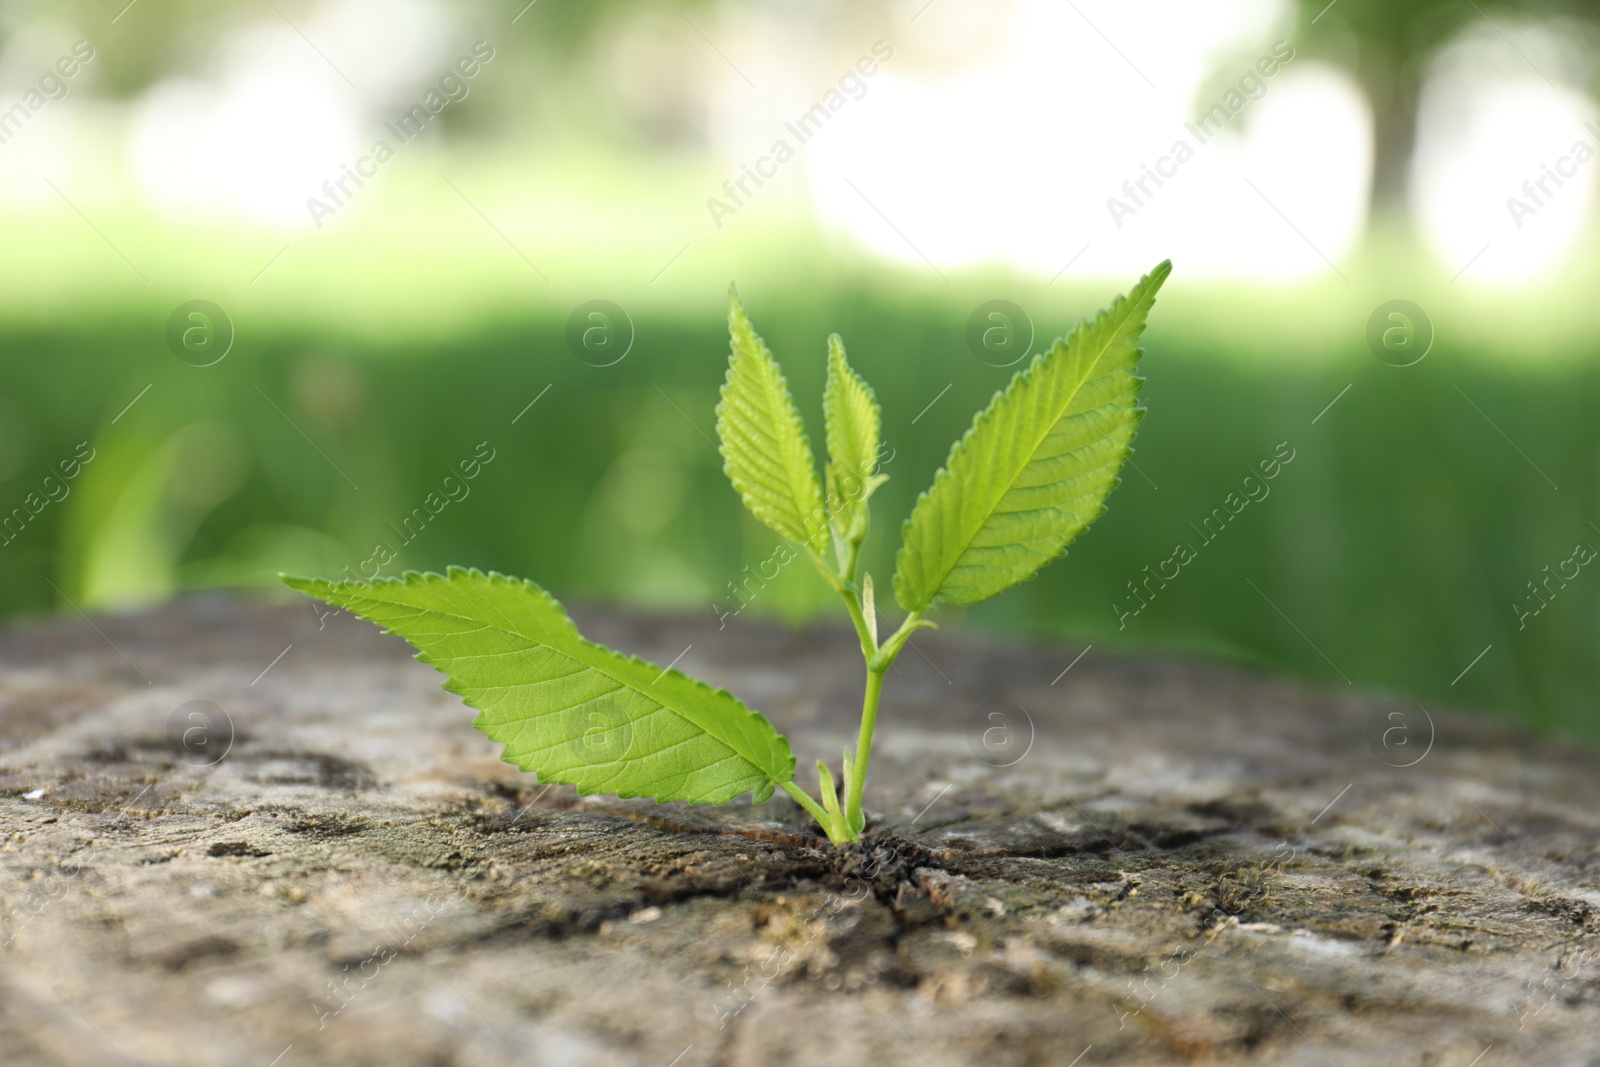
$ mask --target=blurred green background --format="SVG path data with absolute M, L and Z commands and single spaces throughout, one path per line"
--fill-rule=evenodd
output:
M 968 347 L 968 319 L 985 300 L 1014 301 L 1047 343 L 1169 254 L 1177 263 L 1145 338 L 1148 415 L 1108 514 L 1035 581 L 947 621 L 1118 648 L 1177 649 L 1248 660 L 1341 687 L 1494 710 L 1546 730 L 1598 736 L 1600 577 L 1574 559 L 1580 543 L 1599 547 L 1600 368 L 1591 163 L 1537 198 L 1522 191 L 1592 133 L 1591 12 L 1582 7 L 1239 3 L 1151 20 L 1103 3 L 1060 12 L 1027 2 L 789 6 L 698 3 L 288 3 L 238 8 L 149 0 L 132 6 L 18 1 L 0 15 L 0 108 L 27 108 L 0 149 L 0 504 L 13 519 L 0 548 L 0 613 L 128 610 L 205 587 L 274 588 L 276 572 L 358 573 L 380 543 L 399 549 L 381 574 L 460 563 L 533 577 L 564 597 L 726 613 L 739 605 L 727 588 L 775 551 L 777 537 L 743 514 L 719 467 L 712 410 L 726 361 L 725 293 L 732 279 L 787 372 L 818 443 L 825 336 L 837 330 L 884 405 L 890 481 L 878 495 L 867 569 L 887 578 L 899 524 L 975 411 L 1011 377 Z M 1107 206 L 1281 39 L 1297 51 L 1282 73 L 1251 84 L 1232 126 L 1119 227 Z M 318 226 L 306 207 L 479 41 L 494 49 L 468 87 Z M 706 202 L 757 159 L 881 40 L 895 55 L 720 226 Z M 815 574 L 789 566 L 736 617 L 833 618 L 834 606 Z M 1398 298 L 1423 308 L 1426 359 L 1380 358 L 1367 339 L 1374 310 Z M 1209 544 L 1194 529 L 1285 442 L 1295 459 Z M 574 309 L 599 298 L 623 308 L 617 363 L 568 342 Z M 233 335 L 222 359 L 168 343 L 174 310 L 198 299 L 222 308 L 190 341 Z M 63 98 L 32 109 L 27 95 L 79 39 L 95 48 Z M 1133 618 L 1130 589 L 1183 541 L 1199 554 Z M 1517 223 L 1509 196 L 1537 209 Z M 476 458 L 475 478 L 445 482 Z

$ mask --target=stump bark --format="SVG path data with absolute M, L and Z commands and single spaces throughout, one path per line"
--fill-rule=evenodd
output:
M 1150 1064 L 1600 1064 L 1600 758 L 1587 747 L 1536 742 L 1498 724 L 1379 700 L 1201 664 L 1013 644 L 948 632 L 920 634 L 890 676 L 868 785 L 869 845 L 836 851 L 787 797 L 714 809 L 578 796 L 515 771 L 404 645 L 351 618 L 294 607 L 204 598 L 143 615 L 25 626 L 0 637 L 5 712 L 0 724 L 0 1056 L 7 1065 L 393 1065 Z M 587 610 L 574 613 L 589 636 L 730 688 L 788 733 L 804 770 L 853 744 L 862 668 L 852 634 Z M 211 701 L 234 725 L 230 749 L 215 714 L 190 701 Z

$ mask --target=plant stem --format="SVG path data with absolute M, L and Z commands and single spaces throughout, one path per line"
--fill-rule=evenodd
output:
M 793 781 L 780 783 L 781 787 L 798 803 L 813 816 L 817 823 L 830 835 L 830 841 L 835 837 L 832 829 L 833 821 L 828 813 L 802 788 L 796 785 Z
M 852 584 L 856 582 L 860 558 L 860 551 L 865 533 L 863 530 L 862 537 L 848 537 L 847 546 L 845 557 L 841 562 L 841 577 Z
M 840 590 L 858 635 L 864 659 L 870 661 L 877 651 L 877 647 L 874 642 L 861 603 L 859 589 L 853 585 Z
M 934 624 L 922 621 L 920 609 L 909 614 L 893 635 L 867 657 L 867 674 L 860 731 L 853 761 L 853 773 L 849 779 L 847 801 L 844 811 L 846 827 L 852 832 L 852 840 L 858 839 L 853 828 L 863 821 L 861 803 L 884 676 L 891 667 L 914 631 Z
M 846 590 L 846 585 L 839 575 L 828 565 L 821 555 L 810 544 L 803 544 L 802 548 L 808 558 L 830 587 L 842 593 Z
M 846 828 L 851 831 L 852 839 L 856 837 L 853 828 L 860 821 L 861 803 L 884 675 L 887 666 L 880 670 L 868 667 L 858 743 L 853 757 L 853 772 L 849 784 L 845 815 Z
M 860 840 L 855 827 L 864 821 L 861 804 L 884 677 L 915 629 L 934 625 L 921 620 L 921 610 L 911 612 L 889 639 L 880 645 L 865 615 L 861 588 L 856 581 L 861 541 L 865 534 L 864 523 L 859 536 L 834 540 L 841 570 L 834 572 L 813 548 L 805 546 L 806 553 L 830 586 L 841 595 L 857 632 L 867 670 L 863 707 L 857 746 L 846 774 L 846 799 L 840 818 L 820 805 L 802 789 L 792 783 L 784 783 L 783 788 L 814 817 L 835 844 Z
M 934 624 L 921 619 L 922 611 L 918 610 L 909 614 L 898 629 L 888 638 L 868 660 L 868 671 L 875 669 L 884 674 L 894 662 L 914 631 L 921 628 L 936 628 Z
M 851 578 L 834 572 L 813 548 L 805 545 L 805 553 L 825 580 L 843 599 L 850 615 L 860 641 L 864 658 L 870 659 L 878 649 L 872 640 L 860 602 L 860 591 Z

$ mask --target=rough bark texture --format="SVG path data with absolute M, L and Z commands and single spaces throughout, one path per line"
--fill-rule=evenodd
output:
M 839 853 L 818 841 L 788 798 L 705 810 L 575 796 L 516 772 L 401 643 L 347 617 L 210 599 L 134 617 L 20 628 L 0 638 L 4 709 L 0 728 L 0 1058 L 8 1065 L 608 1065 L 1261 1063 L 1265 1064 L 1598 1064 L 1600 761 L 1591 750 L 1529 742 L 1508 729 L 1433 711 L 1439 733 L 1422 759 L 1428 728 L 1414 711 L 1386 748 L 1368 740 L 1403 723 L 1361 696 L 1183 662 L 1088 654 L 1063 675 L 1080 648 L 1026 648 L 949 633 L 922 633 L 891 675 L 867 795 L 874 831 L 897 845 Z M 578 611 L 591 636 L 730 687 L 789 733 L 804 768 L 852 743 L 861 667 L 852 635 Z M 173 709 L 198 698 L 225 708 L 238 734 L 220 763 L 190 767 L 166 738 Z

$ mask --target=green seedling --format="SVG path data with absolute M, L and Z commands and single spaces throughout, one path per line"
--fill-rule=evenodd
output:
M 824 402 L 827 460 L 820 479 L 801 416 L 778 364 L 753 328 L 736 293 L 730 293 L 731 359 L 716 416 L 725 472 L 753 515 L 799 548 L 842 599 L 859 639 L 867 673 L 858 742 L 843 758 L 840 782 L 819 759 L 817 798 L 795 781 L 796 761 L 785 738 L 763 717 L 726 691 L 584 639 L 558 601 L 532 581 L 462 568 L 369 581 L 335 581 L 285 576 L 285 583 L 398 633 L 417 649 L 417 658 L 448 676 L 443 687 L 477 710 L 476 727 L 504 746 L 503 758 L 544 781 L 574 785 L 579 792 L 720 805 L 748 792 L 758 804 L 781 788 L 805 809 L 835 844 L 858 841 L 865 826 L 864 790 L 884 676 L 936 604 L 968 605 L 988 598 L 1032 577 L 1103 512 L 1144 410 L 1137 405 L 1139 337 L 1171 262 L 1164 262 L 1113 304 L 1034 357 L 975 418 L 904 523 L 892 586 L 904 620 L 883 640 L 872 575 L 860 571 L 872 494 L 887 479 L 877 471 L 882 413 L 872 390 L 849 365 L 839 336 L 829 338 Z

